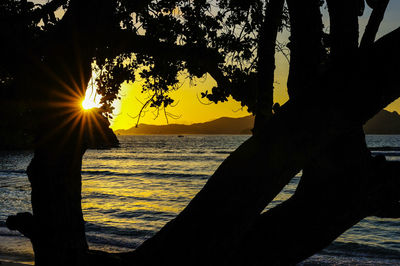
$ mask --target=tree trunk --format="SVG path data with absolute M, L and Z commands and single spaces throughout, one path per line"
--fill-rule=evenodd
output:
M 323 31 L 322 16 L 320 10 L 320 0 L 303 1 L 289 0 L 287 1 L 290 17 L 291 33 L 289 46 L 290 50 L 290 64 L 288 80 L 287 84 L 289 97 L 291 99 L 295 99 L 299 97 L 306 98 L 311 97 L 314 92 L 309 90 L 314 87 L 312 84 L 323 68 L 321 64 L 324 57 L 324 51 L 322 45 L 322 29 Z
M 33 98 L 33 106 L 37 123 L 37 133 L 34 156 L 27 171 L 32 188 L 31 196 L 33 215 L 25 214 L 10 217 L 7 222 L 10 228 L 17 229 L 30 238 L 33 246 L 36 265 L 87 265 L 85 254 L 88 250 L 81 206 L 81 170 L 82 158 L 87 146 L 93 144 L 90 133 L 100 127 L 104 126 L 104 120 L 97 112 L 83 112 L 81 105 L 92 72 L 91 65 L 96 49 L 99 45 L 99 33 L 103 34 L 109 29 L 101 26 L 110 22 L 104 14 L 113 10 L 109 8 L 109 1 L 103 1 L 70 1 L 68 10 L 55 28 L 47 37 L 47 43 L 43 43 L 41 48 L 47 53 L 41 58 L 32 58 L 33 64 L 37 67 L 25 78 L 29 79 Z
M 63 265 L 83 265 L 82 256 L 88 248 L 85 235 L 85 231 L 81 205 L 81 169 L 82 157 L 86 149 L 85 136 L 85 126 L 83 122 L 83 113 L 80 103 L 91 74 L 91 57 L 87 55 L 86 51 L 78 51 L 73 48 L 74 42 L 81 41 L 68 34 L 63 44 L 57 45 L 50 60 L 45 63 L 45 67 L 52 70 L 51 77 L 47 72 L 41 73 L 40 78 L 49 82 L 41 83 L 42 89 L 52 88 L 50 93 L 43 94 L 46 103 L 39 111 L 41 121 L 34 155 L 27 172 L 32 188 L 32 202 L 34 230 L 31 238 L 35 254 L 35 264 L 40 265 L 54 265 L 56 261 Z M 77 57 L 80 61 L 78 64 Z
M 351 59 L 357 54 L 359 35 L 358 17 L 360 8 L 360 1 L 356 0 L 341 1 L 327 0 L 328 7 L 330 18 L 330 32 L 332 61 L 334 66 L 343 62 L 356 62 Z M 341 67 L 346 67 L 346 65 L 341 65 Z
M 338 138 L 314 157 L 303 171 L 303 175 L 295 193 L 291 198 L 278 206 L 261 215 L 244 241 L 239 254 L 233 257 L 233 262 L 237 262 L 236 265 L 259 265 L 267 263 L 269 265 L 290 265 L 300 262 L 325 247 L 346 230 L 371 213 L 367 209 L 371 207 L 365 202 L 367 198 L 366 183 L 372 180 L 373 172 L 375 175 L 375 167 L 365 144 L 362 130 L 360 127 L 356 132 Z
M 282 22 L 282 16 L 284 4 L 284 0 L 276 0 L 270 1 L 266 7 L 265 17 L 260 30 L 258 52 L 258 65 L 257 76 L 258 82 L 257 87 L 256 114 L 253 131 L 255 134 L 259 127 L 262 128 L 262 125 L 267 123 L 268 120 L 272 115 L 274 82 L 275 62 L 275 53 L 277 34 Z

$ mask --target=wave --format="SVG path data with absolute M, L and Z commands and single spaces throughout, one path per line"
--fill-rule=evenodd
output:
M 398 157 L 400 156 L 400 152 L 395 152 L 379 151 L 372 151 L 372 154 L 375 155 L 380 155 L 387 156 Z
M 230 154 L 233 152 L 231 151 L 214 151 L 214 153 L 219 154 Z
M 111 214 L 113 216 L 117 218 L 140 218 L 145 220 L 149 222 L 154 221 L 158 221 L 166 219 L 168 220 L 172 219 L 176 217 L 176 213 L 168 212 L 164 212 L 148 210 L 139 210 L 141 209 L 134 211 L 122 211 Z
M 390 146 L 382 146 L 380 147 L 370 147 L 368 148 L 372 151 L 400 151 L 400 147 Z
M 26 174 L 26 169 L 16 169 L 18 170 L 13 169 L 13 170 L 11 169 L 9 170 L 0 170 L 0 174 L 17 174 L 21 175 L 22 174 Z
M 139 238 L 139 239 L 131 237 L 127 239 L 125 238 L 99 234 L 95 233 L 87 233 L 86 237 L 89 243 L 89 246 L 96 248 L 100 248 L 102 250 L 114 252 L 120 252 L 129 251 L 137 248 L 147 237 Z
M 133 174 L 132 173 L 128 173 L 116 172 L 111 171 L 93 170 L 82 170 L 81 173 L 83 175 L 87 175 L 104 176 L 133 176 Z
M 132 228 L 120 228 L 113 226 L 104 225 L 96 224 L 90 222 L 86 222 L 85 224 L 86 232 L 90 233 L 90 232 L 94 233 L 99 232 L 103 233 L 103 234 L 120 236 L 125 237 L 131 237 L 143 239 L 154 234 L 155 230 L 138 229 Z
M 107 155 L 100 156 L 96 154 L 92 154 L 85 156 L 84 160 L 89 163 L 92 161 L 102 161 L 100 160 L 109 161 L 138 160 L 144 160 L 157 161 L 161 160 L 166 161 L 182 161 L 191 160 L 195 161 L 214 160 L 216 159 L 221 160 L 221 155 L 228 155 L 233 151 L 227 150 L 201 150 L 197 151 L 189 150 L 173 150 L 175 151 L 167 150 L 163 151 L 144 152 L 128 153 L 118 153 Z
M 152 172 L 132 172 L 128 173 L 124 172 L 109 171 L 91 170 L 84 170 L 81 172 L 83 175 L 98 176 L 112 176 L 133 177 L 138 177 L 167 178 L 197 178 L 202 179 L 207 178 L 210 176 L 208 175 L 202 174 L 198 174 L 178 173 L 180 172 L 174 173 Z
M 91 198 L 106 199 L 111 200 L 109 199 L 114 199 L 126 202 L 141 201 L 154 201 L 156 202 L 160 200 L 148 197 L 144 197 L 130 196 L 124 195 L 120 196 L 110 193 L 104 193 L 96 191 L 95 192 L 91 192 L 87 195 L 84 191 L 84 198 Z M 96 210 L 98 211 L 104 214 L 105 214 L 111 210 L 108 209 L 104 209 L 103 212 L 100 210 Z M 85 210 L 93 210 L 90 207 Z
M 6 226 L 6 223 L 3 221 L 1 221 L 0 224 L 0 236 L 12 236 L 19 237 L 23 236 L 17 231 L 13 231 L 9 230 Z
M 379 246 L 372 246 L 363 244 L 355 243 L 350 243 L 335 241 L 329 246 L 327 248 L 320 252 L 320 254 L 323 254 L 339 256 L 362 257 L 375 258 L 396 259 L 400 259 L 400 251 Z
M 133 156 L 129 158 L 129 160 L 136 161 L 157 161 L 155 162 L 161 161 L 176 162 L 197 161 L 205 162 L 210 161 L 222 161 L 221 154 L 216 154 L 218 153 L 213 154 L 207 153 L 199 153 L 195 156 L 188 154 L 183 153 L 179 154 L 175 153 L 170 156 L 167 152 L 162 154 L 153 154 L 153 156 Z
M 94 159 L 97 160 L 128 160 L 132 159 L 132 157 L 126 156 L 118 156 L 118 154 L 114 155 L 116 156 L 103 156 L 95 157 L 95 156 L 87 158 L 92 160 Z

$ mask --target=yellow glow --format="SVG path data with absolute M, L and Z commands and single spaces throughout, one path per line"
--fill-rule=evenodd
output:
M 101 98 L 96 92 L 95 84 L 94 79 L 94 74 L 93 74 L 86 91 L 85 97 L 81 104 L 82 104 L 82 108 L 86 110 L 96 107 L 97 108 L 101 106 L 100 103 L 100 98 Z
M 71 79 L 66 82 L 49 69 L 48 74 L 64 88 L 62 89 L 53 91 L 52 97 L 53 101 L 49 103 L 49 108 L 51 108 L 50 119 L 60 119 L 59 125 L 46 133 L 46 134 L 41 141 L 46 141 L 50 136 L 62 133 L 63 138 L 60 139 L 60 146 L 65 145 L 65 143 L 72 135 L 75 139 L 78 133 L 77 145 L 74 147 L 78 150 L 81 149 L 81 144 L 85 141 L 97 141 L 97 135 L 104 139 L 108 139 L 103 131 L 104 125 L 104 117 L 98 112 L 85 112 L 80 104 L 82 104 L 82 100 L 84 97 L 84 88 L 88 87 L 84 82 L 83 73 L 79 79 L 73 79 L 71 74 Z M 98 98 L 101 98 L 90 92 L 94 90 L 94 86 L 89 84 L 88 89 L 86 93 L 87 99 L 91 99 L 95 104 Z M 80 68 L 79 64 L 77 67 Z
M 183 81 L 183 85 L 177 90 L 170 93 L 170 95 L 175 101 L 172 107 L 168 107 L 166 111 L 179 119 L 174 119 L 168 116 L 168 123 L 173 124 L 188 124 L 206 122 L 221 117 L 241 117 L 249 115 L 246 108 L 241 108 L 240 103 L 231 99 L 227 102 L 216 104 L 210 103 L 205 99 L 201 99 L 200 93 L 206 90 L 210 91 L 216 83 L 208 74 L 207 78 L 197 80 L 196 84 L 192 84 L 187 80 Z M 142 85 L 139 81 L 132 84 L 123 83 L 120 95 L 122 99 L 112 104 L 115 108 L 114 113 L 114 118 L 111 122 L 111 127 L 113 130 L 130 128 L 136 125 L 137 121 L 137 116 L 141 108 L 148 98 L 148 93 L 141 93 L 142 89 Z M 148 108 L 142 115 L 139 122 L 144 124 L 163 125 L 168 124 L 164 113 L 161 108 L 158 116 L 154 109 Z
M 208 74 L 207 77 L 198 79 L 192 83 L 183 76 L 178 78 L 184 83 L 179 89 L 170 93 L 170 95 L 175 101 L 174 103 L 175 107 L 168 107 L 167 110 L 179 119 L 168 118 L 168 123 L 173 124 L 189 124 L 205 122 L 222 117 L 232 117 L 237 118 L 249 115 L 246 107 L 242 108 L 240 103 L 230 98 L 227 102 L 215 104 L 209 102 L 205 99 L 201 99 L 200 93 L 207 90 L 210 92 L 217 82 Z M 141 79 L 138 76 L 134 84 L 123 83 L 120 94 L 121 100 L 114 102 L 114 119 L 110 120 L 112 130 L 132 128 L 137 122 L 137 117 L 141 108 L 149 96 L 147 93 L 141 93 L 142 89 Z M 289 65 L 286 59 L 281 53 L 276 53 L 276 64 L 274 90 L 274 102 L 278 102 L 282 105 L 288 100 L 287 87 L 286 87 Z M 153 108 L 145 111 L 140 119 L 139 123 L 158 125 L 165 125 L 167 122 L 162 109 L 158 115 Z M 284 38 L 288 39 L 288 35 Z
M 178 90 L 171 92 L 170 96 L 175 100 L 174 107 L 168 107 L 166 110 L 179 118 L 177 119 L 168 118 L 168 123 L 173 124 L 188 124 L 205 122 L 222 117 L 243 117 L 249 115 L 246 107 L 241 107 L 240 103 L 230 98 L 227 102 L 215 104 L 209 102 L 205 99 L 201 99 L 200 92 L 209 91 L 217 84 L 209 74 L 207 78 L 199 79 L 193 85 L 187 79 Z M 141 93 L 142 89 L 140 81 L 133 84 L 123 84 L 120 95 L 122 99 L 114 102 L 114 118 L 111 122 L 111 127 L 113 130 L 130 128 L 136 125 L 138 113 L 148 97 L 148 93 Z M 281 104 L 287 101 L 288 97 L 286 91 L 286 76 L 281 74 L 286 70 L 287 66 L 283 64 L 276 71 L 276 81 L 274 92 L 275 101 Z M 148 109 L 140 119 L 139 123 L 158 125 L 165 125 L 167 122 L 162 109 L 158 115 L 152 109 Z M 280 56 L 278 60 L 285 62 Z

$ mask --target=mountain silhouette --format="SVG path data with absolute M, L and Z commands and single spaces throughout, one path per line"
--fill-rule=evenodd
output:
M 382 110 L 365 124 L 364 126 L 364 130 L 366 134 L 400 134 L 400 116 L 396 111 L 392 112 L 386 111 L 387 110 Z
M 191 125 L 176 124 L 160 125 L 139 124 L 138 127 L 134 127 L 124 130 L 117 130 L 114 132 L 118 135 L 129 135 L 158 134 L 235 134 L 251 134 L 251 129 L 253 128 L 254 120 L 254 116 L 250 115 L 245 117 L 237 118 L 222 117 L 208 122 L 191 124 Z M 400 134 L 400 115 L 396 112 L 391 112 L 384 110 L 382 110 L 374 117 L 367 122 L 364 128 L 366 134 Z
M 236 118 L 222 117 L 208 122 L 191 124 L 191 125 L 174 124 L 162 125 L 157 125 L 139 124 L 138 127 L 133 127 L 129 129 L 125 130 L 117 130 L 115 131 L 117 135 L 130 135 L 153 134 L 251 134 L 251 129 L 253 128 L 254 120 L 254 116 L 245 116 L 247 117 Z

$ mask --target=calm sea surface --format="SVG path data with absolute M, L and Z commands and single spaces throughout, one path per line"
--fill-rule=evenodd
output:
M 166 223 L 177 215 L 201 188 L 223 160 L 250 136 L 221 136 L 119 136 L 121 147 L 109 150 L 88 150 L 84 156 L 82 173 L 83 181 L 83 208 L 88 240 L 91 248 L 117 252 L 131 250 L 150 237 Z M 308 260 L 305 264 L 366 265 L 400 265 L 400 220 L 367 218 L 344 234 L 326 249 Z M 5 226 L 7 216 L 19 212 L 30 211 L 30 187 L 25 171 L 33 153 L 29 151 L 0 152 L 0 260 L 9 260 L 23 262 L 33 262 L 32 249 L 28 240 L 17 233 L 9 231 Z M 386 155 L 388 160 L 400 160 L 400 136 L 396 135 L 387 136 L 371 135 L 367 137 L 368 146 L 375 147 L 374 152 Z M 288 198 L 294 191 L 298 181 L 298 174 L 274 202 L 278 203 Z M 399 149 L 390 151 L 383 147 L 399 147 Z

